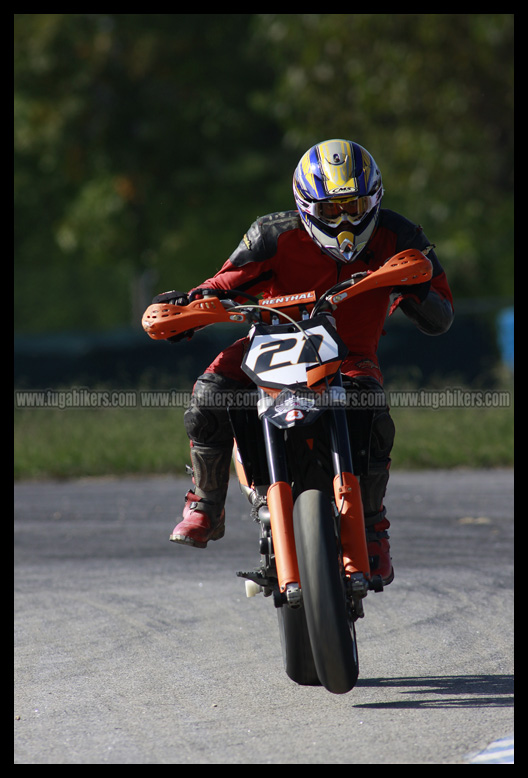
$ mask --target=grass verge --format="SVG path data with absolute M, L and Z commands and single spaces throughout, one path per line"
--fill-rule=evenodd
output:
M 183 410 L 179 408 L 133 408 L 70 409 L 38 408 L 15 409 L 14 430 L 14 479 L 55 478 L 140 474 L 183 473 L 188 459 L 188 442 L 183 425 Z M 513 405 L 501 408 L 393 408 L 391 412 L 396 426 L 396 437 L 392 455 L 394 469 L 476 467 L 513 467 L 514 410 Z

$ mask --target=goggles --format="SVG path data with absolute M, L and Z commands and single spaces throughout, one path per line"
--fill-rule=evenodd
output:
M 344 216 L 349 221 L 356 224 L 368 213 L 375 207 L 381 198 L 383 189 L 379 189 L 374 195 L 339 199 L 312 203 L 313 215 L 317 218 L 325 222 L 338 222 Z

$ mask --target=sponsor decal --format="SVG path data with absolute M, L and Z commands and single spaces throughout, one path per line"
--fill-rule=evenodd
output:
M 285 419 L 287 422 L 303 419 L 305 415 L 301 410 L 295 409 L 297 410 L 292 410 L 287 413 Z
M 355 194 L 358 190 L 356 186 L 340 186 L 336 187 L 331 187 L 331 195 L 342 194 Z
M 309 290 L 309 292 L 286 295 L 271 298 L 267 298 L 260 301 L 260 305 L 265 306 L 283 305 L 294 304 L 300 302 L 314 302 L 316 298 L 315 292 Z
M 379 367 L 376 363 L 369 359 L 364 359 L 360 361 L 355 363 L 355 366 L 361 369 L 369 368 L 372 369 L 379 369 Z

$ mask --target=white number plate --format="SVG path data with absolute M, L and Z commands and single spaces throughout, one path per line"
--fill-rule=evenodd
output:
M 243 369 L 257 385 L 272 387 L 299 386 L 307 383 L 307 368 L 343 359 L 346 351 L 342 342 L 334 331 L 324 322 L 317 324 L 301 323 L 302 332 L 287 325 L 266 328 L 264 333 L 258 331 L 253 335 L 249 348 L 242 365 Z

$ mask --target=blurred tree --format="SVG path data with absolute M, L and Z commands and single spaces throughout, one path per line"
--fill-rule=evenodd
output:
M 299 155 L 312 143 L 330 137 L 351 137 L 369 148 L 381 166 L 387 193 L 384 203 L 420 222 L 437 247 L 458 295 L 502 295 L 511 293 L 513 253 L 513 14 L 15 14 L 14 42 L 15 86 L 14 95 L 15 305 L 17 329 L 26 331 L 113 326 L 130 322 L 131 284 L 139 300 L 135 320 L 150 288 L 188 288 L 217 270 L 257 214 L 293 206 L 290 177 Z
M 17 298 L 26 304 L 21 329 L 105 326 L 129 321 L 130 283 L 141 286 L 142 279 L 156 277 L 161 288 L 188 288 L 219 267 L 237 243 L 259 200 L 265 200 L 265 188 L 274 185 L 274 172 L 269 165 L 269 153 L 281 145 L 276 123 L 251 110 L 250 91 L 265 84 L 270 75 L 265 64 L 253 54 L 248 37 L 251 14 L 15 14 L 15 286 Z M 261 197 L 249 197 L 255 188 Z
M 259 14 L 258 36 L 275 66 L 278 84 L 271 94 L 261 94 L 261 100 L 283 125 L 288 143 L 300 151 L 318 141 L 331 137 L 353 138 L 369 149 L 382 169 L 386 193 L 383 205 L 399 210 L 420 223 L 437 246 L 458 295 L 509 295 L 513 293 L 513 14 Z

